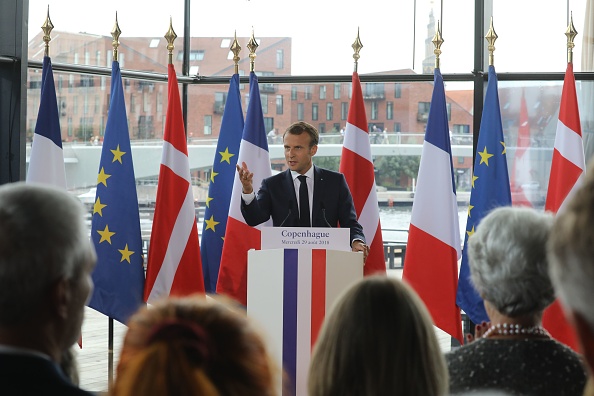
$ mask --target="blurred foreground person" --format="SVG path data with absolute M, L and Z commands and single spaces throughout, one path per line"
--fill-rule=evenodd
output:
M 585 381 L 585 372 L 579 356 L 569 348 L 552 339 L 541 325 L 543 310 L 554 301 L 554 292 L 547 270 L 546 246 L 553 220 L 552 215 L 529 208 L 511 207 L 500 207 L 489 213 L 480 223 L 477 230 L 468 240 L 469 265 L 473 284 L 483 300 L 491 324 L 481 338 L 446 355 L 450 378 L 450 390 L 452 394 L 488 389 L 501 390 L 515 395 L 562 396 L 581 395 Z
M 566 314 L 576 331 L 582 352 L 588 367 L 590 376 L 587 389 L 583 395 L 594 396 L 594 382 L 591 377 L 594 372 L 594 230 L 594 164 L 587 171 L 584 183 L 575 194 L 557 214 L 552 232 L 549 241 L 549 250 L 550 260 L 549 267 L 552 280 Z
M 447 394 L 448 379 L 446 366 L 427 310 L 413 290 L 401 281 L 383 276 L 371 276 L 355 284 L 340 297 L 325 320 L 313 352 L 308 381 L 309 396 L 375 396 L 379 395 L 438 396 Z
M 200 295 L 190 297 L 165 299 L 152 306 L 142 308 L 130 318 L 122 349 L 112 395 L 124 396 L 141 395 L 180 396 L 191 395 L 210 396 L 225 395 L 258 396 L 277 395 L 275 380 L 277 371 L 259 331 L 240 309 Z
M 84 221 L 84 209 L 78 200 L 64 191 L 51 187 L 19 182 L 0 186 L 0 395 L 86 395 L 90 394 L 75 386 L 60 368 L 62 358 L 79 337 L 84 314 L 84 308 L 92 290 L 91 273 L 94 267 L 96 258 Z

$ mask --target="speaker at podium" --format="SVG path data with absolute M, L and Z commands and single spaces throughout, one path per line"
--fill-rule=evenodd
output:
M 342 292 L 354 283 L 363 278 L 363 253 L 351 251 L 349 229 L 341 228 L 262 227 L 261 250 L 249 250 L 248 255 L 247 294 L 247 313 L 262 326 L 273 356 L 285 373 L 284 382 L 279 378 L 279 394 L 288 395 L 307 395 L 307 376 L 312 350 L 325 315 Z

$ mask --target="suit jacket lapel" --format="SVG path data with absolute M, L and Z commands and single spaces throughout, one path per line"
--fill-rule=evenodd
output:
M 299 215 L 296 193 L 294 183 L 290 169 L 287 169 L 282 179 L 283 186 L 281 191 L 285 191 L 289 192 L 289 197 L 287 197 L 287 205 L 290 205 L 290 210 L 295 214 L 292 214 L 285 224 L 286 227 L 293 226 L 297 226 L 296 222 L 298 221 Z
M 321 199 L 324 195 L 323 171 L 319 167 L 314 166 L 314 189 L 312 209 L 312 226 L 318 226 L 316 220 L 319 216 L 321 209 Z

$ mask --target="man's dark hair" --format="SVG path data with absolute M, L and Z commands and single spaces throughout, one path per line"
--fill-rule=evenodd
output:
M 310 147 L 318 145 L 319 141 L 319 134 L 317 129 L 312 125 L 305 122 L 296 122 L 292 124 L 288 127 L 283 135 L 283 139 L 286 134 L 300 135 L 305 132 L 305 133 L 309 134 L 310 138 Z

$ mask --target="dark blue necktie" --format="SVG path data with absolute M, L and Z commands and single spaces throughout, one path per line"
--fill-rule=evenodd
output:
M 299 208 L 300 212 L 299 219 L 299 227 L 311 227 L 310 217 L 309 198 L 307 185 L 306 181 L 307 177 L 303 175 L 297 176 L 300 181 L 299 196 Z

